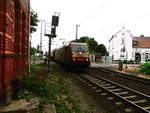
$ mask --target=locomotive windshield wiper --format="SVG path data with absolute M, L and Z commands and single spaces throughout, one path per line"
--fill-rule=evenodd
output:
M 79 46 L 80 51 L 83 52 L 87 52 L 88 50 L 87 51 L 87 46 Z
M 78 51 L 83 52 L 84 52 L 83 48 L 82 47 L 78 47 Z

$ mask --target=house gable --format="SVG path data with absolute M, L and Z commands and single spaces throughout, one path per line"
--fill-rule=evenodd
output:
M 133 48 L 150 48 L 150 37 L 145 37 L 142 35 L 139 37 L 133 37 Z

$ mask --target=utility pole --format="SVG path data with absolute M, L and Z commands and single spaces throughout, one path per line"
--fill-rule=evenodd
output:
M 78 38 L 78 27 L 80 27 L 80 25 L 76 24 L 76 41 Z
M 127 69 L 128 68 L 127 65 L 128 56 L 128 52 L 126 48 L 126 64 L 125 68 Z
M 48 59 L 48 71 L 49 73 L 51 69 L 50 68 L 50 63 L 51 49 L 51 40 L 52 36 L 50 32 L 52 32 L 46 29 L 52 26 L 49 25 L 49 23 L 45 23 L 45 37 L 46 35 L 49 39 L 47 40 L 49 40 L 48 49 L 48 54 L 47 59 L 48 57 L 47 61 Z
M 50 72 L 51 71 L 50 67 L 51 59 L 51 42 L 52 36 L 50 34 L 49 39 L 49 46 L 48 59 L 48 71 Z
M 41 25 L 40 38 L 40 54 L 42 58 L 42 35 L 43 27 L 43 23 L 41 19 Z
M 45 20 L 42 20 L 41 18 L 41 25 L 40 38 L 40 54 L 42 58 L 42 41 L 43 39 L 42 40 L 43 34 L 43 21 L 45 25 Z

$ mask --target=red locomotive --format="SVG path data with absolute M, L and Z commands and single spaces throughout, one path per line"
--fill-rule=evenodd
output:
M 55 60 L 66 65 L 74 66 L 78 67 L 76 66 L 81 66 L 86 67 L 90 66 L 89 50 L 88 47 L 87 43 L 75 42 L 69 42 L 65 44 L 62 48 L 56 49 L 53 51 L 53 55 L 54 59 Z

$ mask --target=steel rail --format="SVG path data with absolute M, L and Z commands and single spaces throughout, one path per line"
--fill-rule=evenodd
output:
M 98 71 L 102 71 L 107 73 L 112 74 L 112 73 L 124 78 L 128 78 L 129 79 L 138 81 L 148 84 L 150 84 L 150 79 L 143 78 L 134 76 L 131 74 L 127 74 L 114 71 L 109 69 L 103 68 L 98 68 L 103 70 L 96 70 Z M 95 69 L 97 69 L 96 67 Z
M 143 108 L 145 107 L 140 107 L 142 106 L 138 105 L 131 101 L 127 99 L 122 96 L 121 97 L 121 93 L 120 95 L 112 91 L 107 88 L 104 87 L 106 86 L 103 86 L 88 79 L 88 77 L 87 79 L 85 75 L 83 78 L 83 75 L 80 75 L 81 77 L 94 85 L 95 85 L 105 90 L 118 97 L 125 101 L 133 106 L 138 108 L 140 110 L 146 113 L 150 113 L 150 111 L 146 109 Z M 135 95 L 139 96 L 139 95 L 143 97 L 144 99 L 144 97 L 149 100 L 150 100 L 150 96 L 143 94 L 134 90 L 129 88 L 116 83 L 111 81 L 98 76 L 93 74 L 85 73 L 88 75 L 92 77 L 98 78 L 100 81 L 100 79 L 109 83 L 114 86 L 114 85 L 126 90 L 129 92 L 129 91 L 133 93 L 137 93 Z

